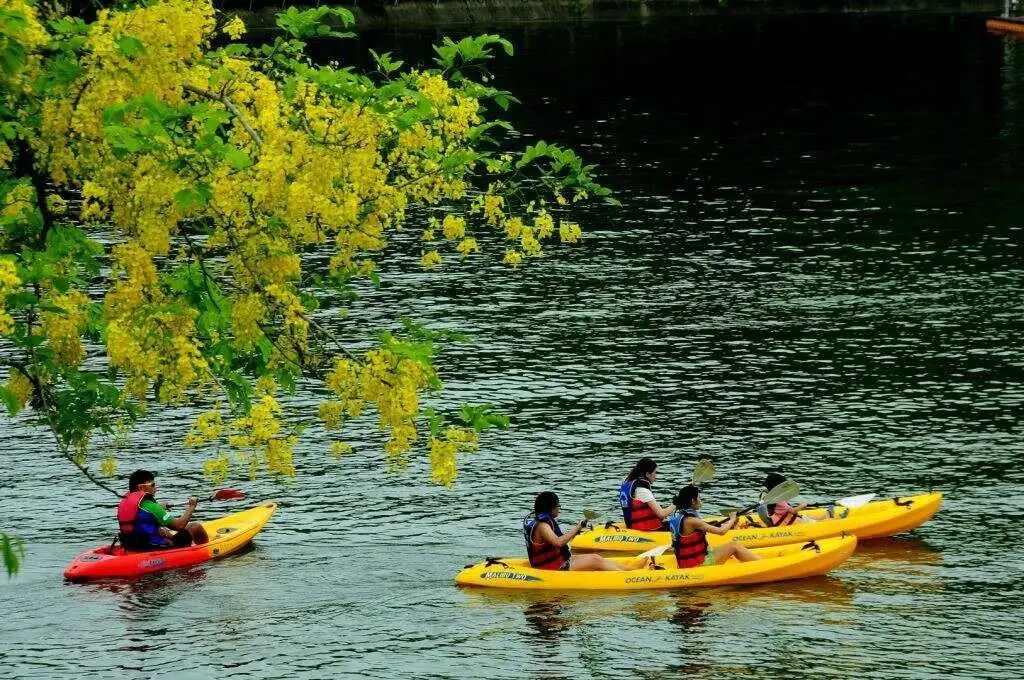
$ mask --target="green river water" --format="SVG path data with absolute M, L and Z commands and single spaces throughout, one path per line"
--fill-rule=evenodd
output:
M 359 453 L 335 461 L 322 431 L 306 432 L 293 484 L 231 480 L 255 502 L 277 499 L 281 507 L 249 552 L 201 568 L 124 583 L 73 585 L 61 581 L 63 566 L 78 552 L 108 540 L 115 529 L 112 499 L 55 458 L 45 433 L 0 421 L 0 528 L 25 538 L 29 552 L 21 575 L 0 581 L 0 678 L 569 678 L 638 677 L 997 678 L 1019 676 L 1022 592 L 1024 341 L 1024 44 L 985 33 L 982 17 L 833 15 L 727 18 L 516 27 L 505 31 L 518 53 L 494 65 L 500 83 L 524 101 L 512 114 L 526 141 L 542 138 L 574 145 L 600 168 L 624 206 L 580 213 L 586 240 L 515 273 L 496 265 L 453 265 L 445 276 L 425 275 L 408 256 L 385 261 L 383 289 L 367 293 L 384 325 L 400 314 L 469 333 L 472 342 L 448 349 L 441 364 L 449 402 L 490 402 L 513 418 L 514 429 L 488 436 L 482 451 L 465 459 L 454 490 L 429 485 L 422 460 L 402 474 L 385 474 L 372 423 L 351 432 Z M 459 568 L 484 556 L 523 554 L 520 524 L 538 490 L 556 489 L 570 523 L 585 506 L 614 516 L 617 484 L 643 454 L 660 461 L 659 498 L 666 501 L 701 457 L 713 457 L 720 472 L 706 492 L 709 507 L 746 501 L 769 469 L 779 468 L 801 482 L 808 501 L 867 492 L 891 495 L 934 489 L 947 493 L 940 515 L 909 535 L 862 544 L 851 559 L 828 577 L 757 587 L 623 594 L 510 594 L 461 590 L 451 580 Z M 208 490 L 198 476 L 202 458 L 181 448 L 188 411 L 148 422 L 122 459 L 159 472 L 162 498 L 175 501 Z M 416 62 L 436 36 L 463 30 L 366 34 L 359 47 L 385 48 Z M 204 503 L 200 518 L 236 506 Z

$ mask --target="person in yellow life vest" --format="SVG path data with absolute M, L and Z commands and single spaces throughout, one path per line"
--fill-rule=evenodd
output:
M 706 537 L 707 533 L 724 535 L 735 526 L 737 519 L 734 512 L 720 527 L 704 522 L 699 512 L 701 501 L 699 488 L 694 485 L 688 485 L 681 489 L 674 499 L 674 503 L 678 509 L 669 522 L 672 534 L 672 548 L 680 568 L 688 568 L 722 564 L 732 556 L 743 562 L 759 560 L 759 556 L 733 540 L 710 550 Z
M 539 569 L 574 571 L 626 571 L 643 567 L 647 561 L 640 559 L 635 565 L 631 564 L 624 565 L 607 559 L 597 554 L 571 555 L 568 543 L 585 528 L 587 521 L 583 520 L 567 533 L 563 532 L 557 521 L 560 510 L 559 497 L 552 491 L 543 491 L 535 498 L 533 515 L 525 520 L 523 526 L 530 566 Z
M 619 502 L 627 528 L 648 531 L 669 531 L 666 521 L 676 509 L 672 504 L 663 509 L 653 495 L 652 486 L 657 480 L 657 463 L 648 457 L 643 457 L 634 466 L 620 486 L 619 495 Z

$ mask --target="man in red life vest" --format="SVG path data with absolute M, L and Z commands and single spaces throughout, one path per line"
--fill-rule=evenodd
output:
M 129 493 L 122 498 L 117 510 L 120 543 L 128 551 L 146 551 L 189 546 L 193 543 L 200 544 L 208 542 L 208 535 L 200 523 L 190 521 L 199 500 L 195 497 L 190 497 L 185 512 L 177 518 L 169 512 L 165 504 L 158 503 L 155 499 L 156 488 L 155 475 L 147 470 L 137 470 L 129 477 Z

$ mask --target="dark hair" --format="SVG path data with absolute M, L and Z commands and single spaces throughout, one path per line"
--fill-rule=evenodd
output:
M 546 514 L 550 514 L 556 506 L 560 505 L 558 496 L 554 492 L 548 491 L 544 491 L 537 495 L 534 504 L 534 515 Z
M 698 486 L 691 484 L 682 488 L 673 500 L 673 504 L 679 509 L 685 509 L 691 507 L 694 500 L 698 498 L 700 491 Z
M 130 493 L 131 492 L 137 491 L 140 484 L 144 484 L 155 480 L 155 474 L 149 471 L 140 469 L 132 473 L 129 478 L 128 484 Z
M 657 469 L 657 463 L 652 459 L 648 457 L 642 457 L 631 470 L 627 476 L 627 481 L 630 481 L 642 478 L 648 473 L 653 472 Z
M 765 479 L 763 485 L 766 490 L 770 490 L 785 481 L 786 481 L 786 477 L 779 473 L 775 472 L 770 472 Z

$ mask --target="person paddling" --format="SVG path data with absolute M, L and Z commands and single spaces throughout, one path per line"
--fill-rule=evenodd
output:
M 800 511 L 806 508 L 806 503 L 801 503 L 794 507 L 786 501 L 780 501 L 773 504 L 761 505 L 758 509 L 758 515 L 768 526 L 775 527 L 787 526 L 796 523 L 813 523 L 819 521 L 814 518 L 801 515 Z M 763 494 L 786 481 L 786 477 L 776 472 L 770 472 L 765 479 L 762 492 Z M 830 517 L 833 509 L 828 510 Z
M 623 565 L 596 554 L 571 555 L 568 543 L 586 527 L 587 520 L 583 520 L 567 533 L 563 533 L 557 521 L 560 510 L 558 495 L 550 491 L 543 491 L 535 497 L 533 516 L 524 520 L 524 533 L 530 565 L 538 569 L 572 571 L 626 571 L 643 567 L 647 562 L 643 559 L 638 560 L 636 565 Z
M 147 551 L 181 547 L 209 542 L 208 534 L 199 522 L 189 522 L 199 501 L 195 496 L 188 500 L 186 511 L 176 518 L 169 512 L 165 504 L 158 503 L 155 498 L 157 487 L 154 474 L 146 470 L 137 470 L 129 476 L 129 492 L 122 498 L 117 510 L 117 518 L 119 526 L 119 540 L 127 551 Z
M 672 546 L 679 568 L 686 568 L 722 564 L 732 556 L 743 562 L 759 560 L 759 556 L 732 540 L 710 551 L 706 537 L 707 533 L 724 535 L 735 526 L 737 519 L 734 512 L 721 526 L 714 526 L 704 521 L 699 514 L 701 503 L 699 487 L 691 484 L 683 487 L 673 500 L 678 509 L 672 516 L 669 522 L 672 534 Z
M 665 521 L 677 509 L 673 504 L 663 509 L 653 495 L 652 486 L 657 481 L 657 463 L 648 457 L 643 457 L 635 465 L 620 486 L 619 495 L 619 502 L 627 528 L 648 531 L 668 531 L 669 527 Z

